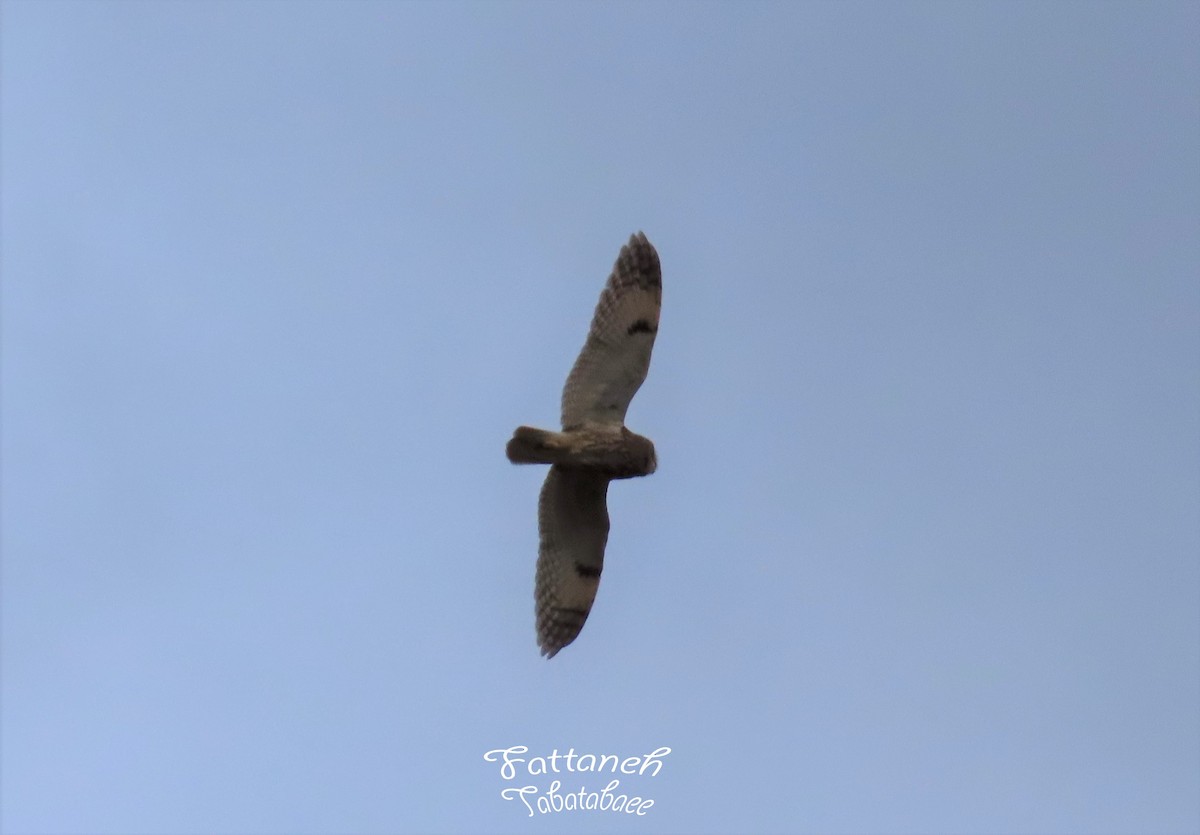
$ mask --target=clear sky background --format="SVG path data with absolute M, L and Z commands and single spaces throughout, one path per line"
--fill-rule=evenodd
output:
M 1200 827 L 1200 10 L 1195 3 L 541 4 L 4 2 L 2 28 L 2 826 L 7 833 L 512 832 L 1190 832 Z M 554 425 L 560 390 L 618 248 L 640 228 L 659 249 L 665 301 L 650 377 L 630 409 L 630 426 L 657 441 L 659 472 L 611 488 L 612 531 L 601 592 L 582 636 L 551 662 L 539 657 L 532 628 L 537 494 L 544 470 L 510 466 L 502 450 L 516 424 Z M 551 774 L 505 779 L 483 753 L 507 746 L 625 756 L 671 747 L 658 775 L 615 776 L 654 805 L 643 818 L 593 811 L 530 817 L 502 788 L 550 784 Z M 599 790 L 613 775 L 564 773 L 562 791 Z

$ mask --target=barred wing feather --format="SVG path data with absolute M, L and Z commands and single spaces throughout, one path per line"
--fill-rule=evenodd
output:
M 603 476 L 582 469 L 568 469 L 554 464 L 545 480 L 539 500 L 539 552 L 535 584 L 536 625 L 538 641 L 544 655 L 551 657 L 578 636 L 590 612 L 598 588 L 609 529 L 606 495 L 609 480 Z
M 645 380 L 658 327 L 661 303 L 661 270 L 658 253 L 640 231 L 622 248 L 597 305 L 586 342 L 569 375 L 562 396 L 562 422 L 564 429 L 578 426 L 585 422 L 621 426 L 632 398 Z

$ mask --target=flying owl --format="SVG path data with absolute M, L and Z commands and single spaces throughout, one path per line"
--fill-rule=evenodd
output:
M 650 475 L 657 469 L 654 443 L 623 426 L 628 406 L 645 379 L 659 323 L 661 300 L 661 270 L 658 254 L 641 231 L 622 248 L 598 302 L 587 338 L 562 392 L 561 433 L 522 426 L 517 428 L 505 451 L 513 464 L 551 464 L 538 501 L 539 551 L 535 584 L 536 632 L 542 654 L 551 658 L 578 636 L 588 616 L 598 588 L 609 529 L 606 495 L 611 480 Z

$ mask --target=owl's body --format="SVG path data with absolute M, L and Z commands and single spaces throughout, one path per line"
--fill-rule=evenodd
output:
M 585 424 L 574 429 L 555 432 L 522 426 L 516 430 L 506 449 L 507 457 L 514 463 L 541 463 L 588 470 L 616 480 L 652 474 L 656 468 L 656 457 L 653 444 L 650 440 L 623 427 L 595 426 Z
M 598 587 L 609 528 L 605 494 L 611 480 L 649 475 L 657 469 L 653 442 L 623 426 L 628 405 L 646 376 L 659 321 L 661 302 L 661 268 L 656 250 L 640 232 L 623 247 L 599 301 L 586 342 L 569 375 L 562 396 L 562 432 L 519 426 L 505 449 L 512 463 L 539 463 L 552 465 L 539 497 L 539 556 L 535 584 L 536 627 L 542 654 L 552 657 L 577 637 L 588 616 Z

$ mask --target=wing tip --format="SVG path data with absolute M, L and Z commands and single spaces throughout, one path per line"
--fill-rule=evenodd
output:
M 641 229 L 631 235 L 627 243 L 624 248 L 634 252 L 644 252 L 652 256 L 655 262 L 659 261 L 656 249 Z
M 628 243 L 622 248 L 614 265 L 613 275 L 627 281 L 631 279 L 636 283 L 644 287 L 657 288 L 661 287 L 661 263 L 656 249 L 641 230 L 630 236 Z
M 548 659 L 552 658 L 565 647 L 573 643 L 579 636 L 589 613 L 579 609 L 570 609 L 562 607 L 553 607 L 552 614 L 548 619 L 545 611 L 539 610 L 537 625 L 537 636 L 541 654 Z M 572 615 L 564 619 L 563 614 Z

